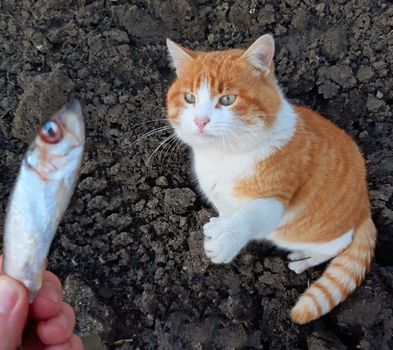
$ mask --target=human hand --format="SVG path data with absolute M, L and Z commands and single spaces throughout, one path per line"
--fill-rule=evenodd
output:
M 22 344 L 24 350 L 82 350 L 83 346 L 80 338 L 73 333 L 75 322 L 75 315 L 73 309 L 67 304 L 62 301 L 62 287 L 60 282 L 56 275 L 48 271 L 44 272 L 42 287 L 35 298 L 33 303 L 29 306 L 28 299 L 28 293 L 25 287 L 18 281 L 6 275 L 2 274 L 2 256 L 0 256 L 0 350 L 12 350 L 16 349 L 18 345 Z

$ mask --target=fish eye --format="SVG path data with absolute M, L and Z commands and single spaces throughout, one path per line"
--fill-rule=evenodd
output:
M 52 144 L 57 143 L 61 140 L 62 136 L 62 132 L 61 129 L 58 124 L 54 121 L 48 121 L 43 125 L 41 129 L 40 136 L 43 141 L 47 143 L 51 143 Z
M 237 96 L 235 95 L 224 95 L 226 96 L 222 96 L 219 100 L 219 103 L 224 106 L 228 106 L 233 104 L 235 101 Z
M 185 93 L 184 98 L 186 102 L 190 104 L 194 104 L 195 102 L 195 96 L 193 94 L 189 93 Z

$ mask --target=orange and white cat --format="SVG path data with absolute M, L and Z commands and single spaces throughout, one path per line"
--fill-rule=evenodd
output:
M 229 263 L 251 240 L 267 240 L 279 247 L 289 251 L 289 268 L 297 273 L 332 259 L 322 276 L 307 289 L 290 313 L 294 322 L 303 324 L 320 317 L 341 302 L 360 284 L 369 268 L 375 247 L 376 230 L 372 221 L 366 181 L 365 162 L 357 146 L 347 134 L 325 118 L 306 108 L 291 105 L 284 97 L 275 79 L 273 59 L 274 41 L 272 35 L 263 35 L 246 50 L 235 49 L 218 52 L 197 52 L 181 47 L 168 39 L 167 44 L 177 77 L 167 94 L 168 118 L 178 136 L 192 148 L 194 171 L 201 190 L 219 212 L 219 216 L 211 219 L 204 227 L 204 246 L 207 256 L 215 263 Z

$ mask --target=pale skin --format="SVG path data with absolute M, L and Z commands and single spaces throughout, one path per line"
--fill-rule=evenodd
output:
M 2 274 L 2 265 L 3 259 L 0 255 L 0 350 L 16 349 L 21 344 L 24 350 L 83 350 L 83 345 L 81 339 L 73 333 L 75 324 L 75 313 L 69 305 L 62 301 L 62 287 L 60 282 L 56 275 L 48 271 L 44 272 L 42 287 L 35 298 L 33 303 L 29 305 L 28 298 L 28 292 L 24 286 L 19 282 L 6 275 Z

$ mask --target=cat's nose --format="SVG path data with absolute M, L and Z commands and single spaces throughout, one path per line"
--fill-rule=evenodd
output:
M 204 130 L 203 129 L 210 121 L 211 120 L 207 117 L 202 117 L 204 118 L 194 118 L 194 122 L 200 130 Z

